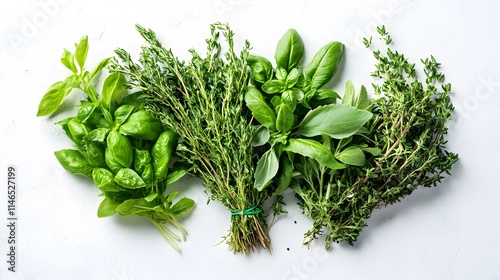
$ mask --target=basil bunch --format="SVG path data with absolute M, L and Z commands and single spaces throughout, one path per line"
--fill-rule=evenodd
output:
M 173 201 L 179 192 L 174 192 L 166 195 L 167 186 L 176 181 L 188 172 L 189 166 L 178 162 L 173 163 L 172 156 L 177 147 L 178 137 L 171 129 L 164 128 L 161 122 L 144 109 L 141 100 L 141 92 L 124 96 L 127 81 L 123 74 L 116 72 L 109 75 L 105 78 L 100 97 L 94 85 L 96 79 L 109 62 L 109 58 L 103 59 L 91 73 L 85 69 L 85 62 L 88 50 L 88 39 L 84 36 L 77 45 L 74 54 L 65 49 L 61 61 L 73 73 L 63 81 L 53 84 L 41 100 L 37 116 L 45 116 L 56 112 L 64 99 L 72 90 L 77 89 L 86 93 L 88 98 L 81 102 L 77 115 L 58 122 L 75 145 L 75 149 L 65 149 L 55 152 L 55 156 L 63 167 L 71 173 L 85 176 L 92 179 L 104 198 L 97 211 L 98 217 L 105 217 L 117 214 L 124 215 L 137 215 L 145 217 L 151 221 L 164 237 L 175 249 L 180 250 L 177 241 L 185 238 L 186 230 L 177 222 L 178 217 L 190 211 L 194 206 L 194 201 L 188 198 L 182 198 L 175 203 Z M 181 233 L 181 238 L 167 227 L 165 223 L 170 224 Z
M 252 71 L 253 85 L 248 87 L 245 96 L 245 101 L 254 118 L 260 123 L 256 131 L 253 143 L 255 147 L 265 146 L 265 152 L 261 155 L 256 167 L 254 187 L 260 190 L 271 184 L 275 186 L 275 194 L 280 194 L 289 187 L 293 179 L 299 175 L 296 168 L 303 157 L 311 159 L 317 164 L 328 168 L 332 171 L 342 169 L 349 165 L 363 165 L 366 149 L 350 144 L 349 140 L 356 134 L 362 134 L 366 132 L 363 127 L 372 117 L 369 100 L 365 88 L 356 99 L 352 83 L 348 82 L 345 96 L 350 96 L 341 104 L 335 104 L 340 97 L 334 90 L 323 87 L 334 77 L 343 54 L 344 44 L 335 41 L 326 44 L 315 54 L 304 70 L 301 65 L 305 50 L 303 43 L 297 31 L 289 29 L 278 42 L 275 53 L 275 69 L 269 60 L 260 56 L 252 55 L 247 59 Z

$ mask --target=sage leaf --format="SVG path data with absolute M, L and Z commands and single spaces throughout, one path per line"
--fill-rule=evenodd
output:
M 254 175 L 255 181 L 254 186 L 257 190 L 262 191 L 271 181 L 276 175 L 278 171 L 279 167 L 279 162 L 275 152 L 273 148 L 264 153 L 258 162 Z
M 312 137 L 324 134 L 336 139 L 340 139 L 348 137 L 354 134 L 372 117 L 372 113 L 364 110 L 360 110 L 350 106 L 342 104 L 332 104 L 328 105 L 322 106 L 308 112 L 299 125 L 297 133 L 303 136 Z
M 350 146 L 345 149 L 339 153 L 334 156 L 340 161 L 345 164 L 357 166 L 364 166 L 366 158 L 364 152 L 359 148 L 354 146 Z
M 308 139 L 302 139 L 290 139 L 288 144 L 284 146 L 284 151 L 290 152 L 314 159 L 321 164 L 330 168 L 334 170 L 339 169 L 345 168 L 345 165 L 341 164 L 335 159 L 333 154 L 330 149 L 329 149 L 322 144 L 314 140 Z
M 268 128 L 267 127 L 260 125 L 256 130 L 252 138 L 252 146 L 255 147 L 261 146 L 267 143 L 270 138 L 270 133 Z
M 342 99 L 342 104 L 353 106 L 355 106 L 355 88 L 353 84 L 349 79 L 346 83 L 345 87 L 345 91 L 344 95 Z
M 291 160 L 290 160 L 288 156 L 282 156 L 280 161 L 280 165 L 278 174 L 277 184 L 277 188 L 274 193 L 276 195 L 282 194 L 288 187 L 290 184 L 292 180 L 293 176 L 293 164 Z
M 366 110 L 370 105 L 370 100 L 365 86 L 363 85 L 362 85 L 357 99 L 355 105 L 356 108 Z

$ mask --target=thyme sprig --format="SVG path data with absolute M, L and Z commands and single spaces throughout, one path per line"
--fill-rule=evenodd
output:
M 128 75 L 133 86 L 143 90 L 147 98 L 145 103 L 146 108 L 161 120 L 166 125 L 180 135 L 179 151 L 178 156 L 184 161 L 194 166 L 190 173 L 202 180 L 211 199 L 219 201 L 234 213 L 244 213 L 248 209 L 256 209 L 269 197 L 269 193 L 257 191 L 253 186 L 255 160 L 251 144 L 255 128 L 251 125 L 252 117 L 246 114 L 243 100 L 245 89 L 249 83 L 249 71 L 246 61 L 250 47 L 248 41 L 238 56 L 234 50 L 233 33 L 226 24 L 212 24 L 211 29 L 212 37 L 206 40 L 207 48 L 204 58 L 194 50 L 190 50 L 192 57 L 190 61 L 180 61 L 171 50 L 164 48 L 153 31 L 137 26 L 139 32 L 148 43 L 142 47 L 139 63 L 135 63 L 127 52 L 120 48 L 116 52 L 122 63 L 114 62 L 115 70 Z M 232 215 L 229 234 L 224 238 L 233 251 L 246 253 L 260 247 L 269 249 L 270 245 L 266 223 L 260 211 L 252 211 L 251 215 Z M 228 46 L 227 50 L 222 53 L 218 37 L 222 33 Z
M 445 135 L 449 132 L 446 123 L 451 119 L 454 108 L 450 98 L 451 85 L 444 82 L 445 75 L 439 71 L 440 63 L 432 56 L 421 61 L 426 79 L 419 78 L 414 63 L 410 63 L 404 54 L 387 47 L 386 51 L 374 50 L 373 54 L 377 61 L 372 76 L 378 80 L 372 84 L 376 96 L 374 100 L 374 118 L 364 127 L 370 132 L 366 135 L 357 135 L 350 141 L 380 149 L 380 155 L 367 159 L 365 166 L 361 167 L 350 166 L 346 169 L 330 172 L 310 159 L 303 159 L 301 165 L 301 177 L 293 182 L 293 189 L 297 192 L 303 212 L 313 219 L 313 228 L 306 233 L 304 242 L 308 244 L 320 235 L 326 234 L 326 249 L 330 248 L 332 242 L 346 241 L 351 244 L 356 240 L 375 208 L 397 202 L 403 197 L 410 194 L 418 187 L 431 187 L 437 185 L 451 169 L 458 159 L 458 155 L 447 151 Z M 377 28 L 383 42 L 388 45 L 393 41 L 384 28 Z M 368 47 L 371 43 L 371 38 L 363 40 Z

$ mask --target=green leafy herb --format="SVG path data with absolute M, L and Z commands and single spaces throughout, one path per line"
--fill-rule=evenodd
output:
M 88 51 L 88 40 L 85 36 L 76 46 L 75 54 L 65 49 L 61 61 L 72 73 L 68 78 L 51 86 L 40 103 L 37 115 L 42 116 L 52 114 L 58 110 L 64 98 L 74 89 L 78 89 L 86 93 L 88 98 L 82 101 L 76 116 L 58 122 L 75 145 L 78 150 L 66 149 L 55 152 L 55 156 L 63 167 L 71 173 L 83 175 L 92 179 L 104 198 L 97 211 L 98 217 L 108 217 L 116 214 L 125 215 L 139 215 L 145 217 L 152 222 L 162 235 L 175 249 L 179 249 L 178 241 L 185 239 L 186 230 L 176 220 L 194 207 L 194 201 L 188 198 L 182 198 L 175 204 L 171 201 L 175 196 L 165 196 L 167 185 L 175 182 L 188 172 L 190 166 L 180 162 L 169 177 L 167 174 L 168 166 L 172 155 L 177 146 L 177 136 L 170 129 L 164 129 L 163 124 L 144 109 L 136 94 L 125 96 L 126 78 L 122 73 L 116 72 L 108 75 L 104 81 L 100 96 L 92 80 L 103 71 L 109 62 L 109 58 L 103 59 L 91 73 L 86 70 L 85 63 Z M 181 236 L 176 235 L 169 227 L 172 226 L 179 231 Z
M 373 53 L 378 62 L 372 75 L 379 80 L 373 86 L 377 98 L 370 104 L 366 89 L 362 87 L 356 100 L 353 84 L 347 83 L 343 101 L 343 105 L 351 105 L 363 110 L 373 110 L 374 117 L 356 133 L 338 142 L 332 142 L 332 149 L 337 159 L 348 166 L 344 169 L 328 170 L 322 165 L 308 159 L 301 159 L 294 164 L 300 175 L 293 178 L 291 185 L 299 198 L 304 213 L 313 219 L 313 228 L 305 234 L 305 243 L 309 243 L 319 235 L 326 234 L 326 248 L 330 247 L 332 242 L 346 241 L 351 244 L 356 241 L 361 231 L 366 225 L 365 221 L 378 206 L 391 204 L 410 194 L 419 186 L 428 187 L 436 186 L 450 171 L 459 156 L 446 150 L 447 121 L 450 120 L 453 109 L 449 95 L 451 88 L 450 84 L 443 84 L 444 76 L 438 69 L 440 65 L 432 56 L 422 61 L 425 75 L 425 79 L 418 78 L 415 64 L 409 62 L 403 54 L 389 48 L 383 53 L 377 49 Z M 387 45 L 392 41 L 383 26 L 377 29 Z M 370 45 L 372 40 L 365 39 L 365 44 Z
M 171 50 L 164 48 L 152 30 L 137 26 L 138 31 L 147 42 L 142 48 L 139 63 L 134 62 L 129 54 L 120 48 L 116 52 L 122 62 L 113 64 L 114 69 L 130 78 L 131 85 L 144 91 L 146 108 L 180 136 L 179 149 L 177 153 L 181 160 L 193 166 L 191 173 L 202 180 L 212 200 L 219 201 L 234 213 L 247 213 L 233 216 L 226 241 L 233 251 L 246 253 L 260 247 L 269 248 L 270 243 L 263 215 L 258 208 L 270 195 L 266 192 L 260 192 L 253 187 L 254 164 L 256 160 L 252 148 L 252 142 L 255 129 L 250 123 L 251 119 L 244 105 L 244 97 L 250 105 L 266 112 L 253 115 L 274 130 L 276 117 L 260 92 L 254 91 L 244 95 L 250 79 L 248 68 L 255 69 L 256 80 L 265 81 L 271 74 L 270 62 L 259 57 L 251 57 L 248 62 L 248 42 L 238 55 L 234 50 L 233 33 L 227 25 L 215 24 L 211 26 L 212 37 L 207 40 L 207 48 L 203 57 L 194 50 L 190 50 L 192 57 L 189 61 L 180 61 Z M 223 54 L 218 38 L 219 33 L 223 34 L 229 47 Z M 284 52 L 278 59 L 288 66 L 295 64 L 289 60 Z

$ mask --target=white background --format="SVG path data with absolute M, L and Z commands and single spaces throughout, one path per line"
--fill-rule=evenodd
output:
M 2 1 L 0 12 L 0 93 L 1 101 L 0 196 L 0 279 L 172 279 L 301 279 L 500 279 L 499 172 L 500 75 L 499 2 L 463 0 L 432 1 L 428 0 L 283 1 L 258 0 L 112 1 L 32 0 L 28 1 Z M 240 47 L 245 38 L 251 42 L 254 52 L 272 59 L 276 42 L 288 28 L 295 28 L 302 36 L 309 60 L 314 52 L 329 41 L 342 41 L 347 48 L 333 89 L 340 89 L 348 78 L 357 85 L 370 83 L 369 75 L 374 63 L 370 51 L 362 47 L 361 37 L 375 35 L 375 26 L 385 24 L 395 42 L 394 46 L 415 61 L 433 54 L 442 64 L 447 79 L 453 86 L 453 102 L 458 109 L 450 125 L 449 150 L 459 153 L 460 161 L 454 166 L 453 175 L 436 188 L 419 190 L 398 204 L 375 211 L 354 247 L 341 243 L 326 253 L 320 240 L 308 248 L 301 245 L 302 235 L 312 223 L 301 214 L 292 197 L 287 197 L 289 214 L 281 217 L 270 232 L 273 242 L 272 255 L 264 251 L 245 255 L 231 253 L 225 244 L 214 246 L 227 231 L 230 219 L 228 211 L 217 203 L 206 204 L 206 197 L 198 181 L 184 180 L 176 186 L 198 202 L 198 206 L 183 223 L 189 231 L 188 240 L 182 244 L 182 254 L 171 249 L 152 225 L 140 218 L 126 217 L 97 218 L 96 212 L 100 199 L 91 181 L 69 174 L 56 161 L 53 151 L 69 147 L 70 143 L 60 128 L 52 124 L 66 115 L 49 118 L 35 118 L 39 101 L 48 87 L 68 74 L 59 61 L 63 48 L 73 49 L 73 43 L 88 34 L 90 43 L 89 66 L 96 63 L 119 46 L 136 53 L 142 42 L 133 25 L 139 23 L 155 30 L 163 41 L 181 56 L 187 56 L 189 47 L 204 50 L 204 39 L 209 36 L 209 23 L 229 21 Z M 17 273 L 7 271 L 7 242 L 6 169 L 11 164 L 16 165 L 18 182 Z M 77 96 L 64 102 L 69 107 L 77 103 Z

